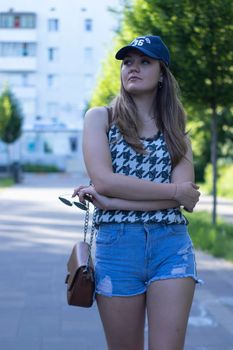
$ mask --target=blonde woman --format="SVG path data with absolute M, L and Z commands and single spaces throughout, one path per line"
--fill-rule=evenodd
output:
M 188 211 L 192 212 L 199 198 L 198 188 L 194 183 L 194 173 L 191 147 L 185 129 L 185 114 L 177 93 L 177 84 L 169 69 L 170 58 L 168 49 L 160 37 L 148 35 L 136 38 L 128 45 L 120 49 L 116 54 L 116 59 L 122 60 L 121 69 L 121 90 L 119 96 L 107 107 L 97 107 L 89 110 L 85 117 L 83 150 L 86 167 L 92 183 L 91 186 L 80 186 L 74 190 L 73 196 L 78 195 L 82 202 L 88 193 L 97 209 L 96 224 L 97 229 L 96 244 L 96 298 L 106 337 L 109 350 L 142 350 L 144 346 L 144 335 L 145 319 L 147 314 L 149 350 L 183 350 L 186 328 L 197 278 L 194 253 L 191 240 L 187 230 L 187 221 L 181 210 L 181 205 Z

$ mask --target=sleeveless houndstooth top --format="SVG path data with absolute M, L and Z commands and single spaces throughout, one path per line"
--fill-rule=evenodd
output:
M 124 139 L 116 125 L 112 124 L 108 132 L 109 145 L 112 159 L 113 171 L 117 173 L 136 177 L 140 179 L 146 179 L 158 183 L 170 183 L 171 173 L 172 168 L 171 159 L 162 133 L 158 133 L 154 138 L 141 139 L 147 152 L 146 154 L 137 153 Z M 130 211 L 120 210 L 112 211 L 97 209 L 96 212 L 96 224 L 105 223 L 144 223 L 187 224 L 187 220 L 181 213 L 180 208 L 144 212 L 142 207 L 142 211 Z

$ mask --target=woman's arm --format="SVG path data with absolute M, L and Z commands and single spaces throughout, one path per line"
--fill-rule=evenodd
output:
M 120 198 L 130 200 L 147 200 L 160 200 L 175 199 L 181 204 L 187 207 L 195 205 L 199 195 L 196 187 L 190 180 L 187 182 L 176 184 L 160 184 L 152 182 L 148 180 L 136 179 L 138 178 L 113 173 L 111 158 L 107 136 L 108 124 L 108 118 L 106 108 L 102 107 L 89 110 L 86 115 L 84 125 L 83 150 L 84 154 L 84 158 L 88 174 L 98 193 L 109 197 Z
M 168 200 L 146 201 L 140 201 L 124 200 L 126 199 L 108 197 L 101 195 L 97 192 L 93 186 L 81 186 L 78 194 L 80 202 L 84 202 L 86 199 L 91 198 L 91 202 L 93 203 L 95 207 L 105 210 L 125 210 L 132 211 L 130 210 L 143 211 L 153 211 L 178 207 L 180 205 L 176 201 Z M 73 195 L 74 196 L 77 194 Z
M 172 171 L 171 182 L 179 184 L 185 182 L 189 181 L 194 182 L 195 180 L 194 170 L 193 161 L 192 150 L 190 140 L 186 137 L 187 148 L 187 152 L 186 154 L 176 166 Z
M 92 196 L 93 204 L 97 207 L 104 210 L 136 210 L 143 211 L 159 210 L 173 208 L 180 206 L 178 202 L 173 200 L 156 200 L 154 201 L 150 200 L 146 201 L 142 200 L 130 200 L 118 198 L 113 198 L 104 196 L 99 194 L 93 186 L 80 186 L 78 193 L 80 201 L 84 201 L 86 193 Z M 193 164 L 192 151 L 190 143 L 188 139 L 187 140 L 188 149 L 186 155 L 172 171 L 172 181 L 178 183 L 184 181 L 194 181 L 194 169 Z M 193 208 L 188 207 L 187 210 L 191 212 Z

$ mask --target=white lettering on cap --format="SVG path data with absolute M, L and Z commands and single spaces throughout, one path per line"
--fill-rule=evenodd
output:
M 145 41 L 147 42 L 145 43 L 151 44 L 151 42 L 149 38 L 145 37 L 146 38 L 142 37 L 144 38 L 138 38 L 133 41 L 131 45 L 134 46 L 143 46 Z

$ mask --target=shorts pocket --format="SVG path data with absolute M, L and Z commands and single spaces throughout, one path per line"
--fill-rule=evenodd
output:
M 120 238 L 122 234 L 122 228 L 121 224 L 101 224 L 97 232 L 96 239 L 96 244 L 100 245 L 112 245 L 117 242 Z
M 167 226 L 169 226 L 169 233 L 173 234 L 174 235 L 186 235 L 188 234 L 187 225 L 183 224 L 172 224 Z

